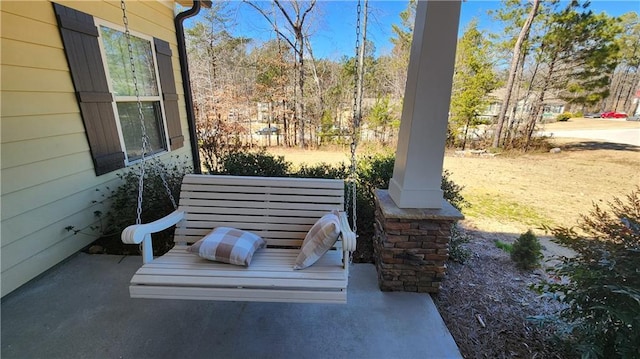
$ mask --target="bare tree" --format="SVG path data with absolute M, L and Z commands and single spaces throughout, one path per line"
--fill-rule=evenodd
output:
M 499 147 L 500 143 L 501 135 L 508 107 L 518 71 L 518 67 L 521 59 L 521 54 L 524 41 L 527 39 L 532 23 L 538 12 L 540 0 L 532 0 L 533 2 L 528 16 L 521 30 L 514 47 L 512 60 L 510 66 L 510 67 L 505 94 L 503 99 L 503 103 L 498 116 L 496 129 L 494 135 L 492 147 Z
M 272 0 L 284 18 L 291 34 L 289 36 L 280 29 L 272 19 L 269 10 L 265 9 L 250 1 L 244 0 L 244 2 L 258 11 L 267 21 L 271 26 L 276 34 L 286 42 L 295 53 L 297 61 L 296 60 L 295 108 L 295 113 L 296 121 L 298 125 L 300 146 L 305 148 L 306 144 L 306 133 L 304 103 L 305 68 L 304 66 L 305 42 L 309 40 L 306 38 L 305 23 L 307 17 L 315 7 L 317 0 L 312 0 L 303 6 L 303 2 L 296 0 L 283 2 L 279 0 Z

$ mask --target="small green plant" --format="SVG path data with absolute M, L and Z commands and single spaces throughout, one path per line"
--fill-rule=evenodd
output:
M 560 122 L 565 122 L 569 120 L 569 119 L 573 117 L 573 114 L 569 112 L 566 112 L 559 114 L 556 118 L 556 120 Z
M 451 228 L 451 235 L 449 245 L 449 255 L 451 260 L 460 263 L 464 263 L 471 257 L 472 253 L 464 244 L 470 242 L 470 237 L 459 227 L 457 223 L 454 223 Z M 451 174 L 448 170 L 444 170 L 442 175 L 441 188 L 443 191 L 443 198 L 449 201 L 451 205 L 460 211 L 465 207 L 468 206 L 468 202 L 464 198 L 461 193 L 463 187 L 457 184 L 450 178 Z
M 508 253 L 512 253 L 513 251 L 513 244 L 508 243 L 497 240 L 495 243 L 496 247 Z
M 533 234 L 531 230 L 528 230 L 527 232 L 521 235 L 516 240 L 512 246 L 511 258 L 519 269 L 528 270 L 538 267 L 542 258 L 541 245 L 537 237 Z
M 451 236 L 449 246 L 449 256 L 451 260 L 459 263 L 463 264 L 471 257 L 472 253 L 464 244 L 469 243 L 470 241 L 470 237 L 463 229 L 462 230 L 456 222 L 451 227 Z

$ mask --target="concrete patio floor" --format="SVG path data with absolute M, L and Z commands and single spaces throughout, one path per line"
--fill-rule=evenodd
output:
M 385 293 L 378 290 L 374 265 L 354 264 L 350 273 L 348 305 L 340 305 L 224 302 L 130 299 L 128 295 L 128 281 L 141 263 L 141 258 L 80 253 L 4 298 L 1 304 L 1 358 L 352 358 L 461 358 L 459 350 L 436 309 L 430 295 L 413 293 Z

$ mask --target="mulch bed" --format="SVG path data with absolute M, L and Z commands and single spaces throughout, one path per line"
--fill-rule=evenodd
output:
M 529 289 L 531 284 L 538 283 L 544 279 L 545 273 L 540 269 L 528 272 L 519 270 L 512 262 L 508 253 L 496 247 L 495 241 L 511 242 L 515 239 L 504 235 L 475 231 L 466 229 L 467 233 L 472 239 L 467 245 L 474 255 L 463 264 L 449 261 L 447 273 L 441 291 L 434 299 L 439 311 L 465 358 L 557 358 L 566 357 L 566 353 L 560 353 L 558 346 L 551 341 L 555 328 L 550 325 L 541 326 L 527 319 L 531 316 L 555 313 L 561 308 L 559 304 L 542 297 L 537 293 Z

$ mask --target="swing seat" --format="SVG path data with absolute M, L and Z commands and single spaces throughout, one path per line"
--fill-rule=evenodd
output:
M 152 223 L 129 226 L 122 234 L 123 243 L 143 243 L 143 263 L 130 282 L 130 294 L 132 298 L 184 299 L 201 300 L 324 303 L 346 303 L 350 252 L 355 250 L 356 236 L 350 229 L 344 209 L 344 180 L 229 176 L 186 175 L 182 183 L 178 210 Z M 249 267 L 245 267 L 209 261 L 186 251 L 189 245 L 199 240 L 213 229 L 221 226 L 250 231 L 262 237 L 268 245 L 255 253 Z M 306 234 L 318 219 L 332 210 L 340 211 L 341 234 L 336 245 L 311 266 L 301 270 L 293 270 L 294 263 Z M 175 225 L 174 248 L 164 255 L 154 259 L 151 244 L 151 233 L 158 232 Z

